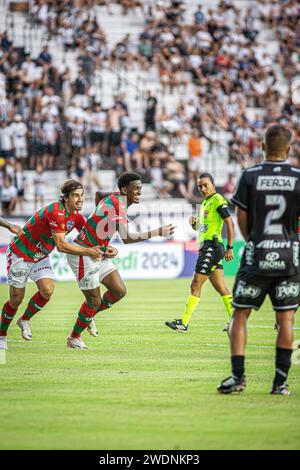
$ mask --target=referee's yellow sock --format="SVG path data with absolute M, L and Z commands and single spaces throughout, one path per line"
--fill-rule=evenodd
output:
M 229 318 L 230 321 L 233 313 L 233 309 L 232 302 L 233 298 L 231 294 L 227 295 L 221 296 L 226 310 Z
M 184 312 L 181 319 L 183 324 L 183 325 L 187 326 L 193 313 L 197 306 L 200 300 L 200 298 L 192 295 L 189 295 L 187 299 Z

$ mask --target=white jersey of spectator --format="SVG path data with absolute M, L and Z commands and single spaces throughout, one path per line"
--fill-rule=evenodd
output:
M 85 115 L 85 114 L 84 110 L 80 107 L 76 105 L 71 105 L 67 107 L 65 111 L 65 116 L 67 120 L 72 121 L 78 118 L 80 119 L 84 119 Z
M 268 18 L 270 14 L 271 8 L 271 4 L 267 2 L 259 2 L 258 9 L 259 12 L 262 17 Z
M 14 198 L 17 196 L 17 188 L 12 184 L 8 187 L 4 187 L 3 185 L 1 192 L 1 202 L 8 203 Z
M 4 127 L 0 127 L 0 146 L 1 150 L 6 151 L 11 151 L 12 149 L 12 129 L 10 126 L 6 126 Z
M 48 105 L 56 106 L 57 110 L 58 111 L 59 111 L 59 107 L 61 104 L 61 98 L 57 95 L 48 95 L 46 94 L 42 96 L 41 101 L 41 106 L 42 108 Z
M 21 69 L 24 72 L 25 76 L 23 79 L 24 80 L 28 83 L 30 83 L 37 79 L 39 74 L 39 72 L 37 69 L 35 62 L 30 58 L 30 59 L 28 62 L 27 60 L 22 64 Z
M 202 48 L 210 48 L 211 44 L 212 44 L 213 40 L 212 36 L 210 35 L 208 31 L 200 31 L 196 34 L 198 45 Z
M 46 177 L 44 173 L 35 173 L 33 180 L 34 186 L 34 193 L 36 197 L 44 196 L 45 192 L 45 189 L 47 181 Z
M 95 132 L 99 133 L 103 133 L 106 131 L 107 113 L 104 111 L 100 111 L 98 112 L 94 112 L 92 116 L 93 120 L 92 121 L 92 130 Z
M 64 45 L 68 46 L 72 46 L 74 43 L 74 31 L 72 27 L 68 27 L 66 28 L 61 28 L 59 31 L 62 36 L 62 41 Z
M 48 6 L 47 4 L 43 4 L 39 9 L 37 15 L 40 21 L 46 24 L 48 19 L 49 14 L 48 13 Z
M 193 54 L 188 57 L 188 60 L 191 66 L 196 69 L 200 67 L 202 63 L 202 59 L 201 56 L 196 54 Z
M 27 147 L 26 136 L 28 131 L 27 126 L 24 122 L 18 122 L 14 121 L 10 126 L 12 133 L 13 145 L 15 148 L 15 156 L 18 158 L 26 158 L 27 156 Z
M 0 95 L 0 119 L 1 121 L 5 121 L 9 120 L 10 115 L 12 111 L 12 104 L 10 100 L 9 101 L 3 93 L 1 97 Z
M 42 127 L 44 134 L 44 138 L 46 143 L 53 145 L 54 145 L 56 140 L 57 136 L 56 126 L 54 122 L 49 120 L 44 122 L 43 121 Z
M 175 39 L 173 33 L 169 31 L 165 31 L 160 34 L 159 38 L 162 43 L 167 44 L 172 43 L 174 40 Z
M 23 191 L 25 188 L 26 181 L 26 177 L 24 173 L 24 171 L 16 171 L 15 174 L 15 179 L 16 187 L 18 192 Z
M 49 117 L 54 118 L 58 116 L 59 116 L 59 111 L 56 105 L 50 103 L 48 104 L 42 108 L 41 113 L 42 116 L 51 116 Z

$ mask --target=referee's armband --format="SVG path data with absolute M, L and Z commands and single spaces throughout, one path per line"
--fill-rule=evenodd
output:
M 229 209 L 227 204 L 223 204 L 223 205 L 218 207 L 217 210 L 217 211 L 222 218 L 223 219 L 224 219 L 230 216 L 230 214 Z

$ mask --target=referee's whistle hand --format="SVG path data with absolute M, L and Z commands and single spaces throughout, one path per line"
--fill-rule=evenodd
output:
M 228 262 L 232 261 L 234 257 L 233 252 L 233 250 L 232 249 L 228 249 L 227 251 L 226 249 L 225 256 L 225 260 Z

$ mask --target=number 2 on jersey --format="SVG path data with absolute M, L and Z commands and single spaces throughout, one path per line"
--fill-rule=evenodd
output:
M 284 195 L 266 195 L 265 200 L 266 206 L 277 206 L 277 208 L 269 211 L 267 215 L 265 220 L 264 233 L 270 235 L 281 235 L 283 232 L 283 225 L 279 223 L 272 223 L 282 217 L 286 209 L 286 201 Z

